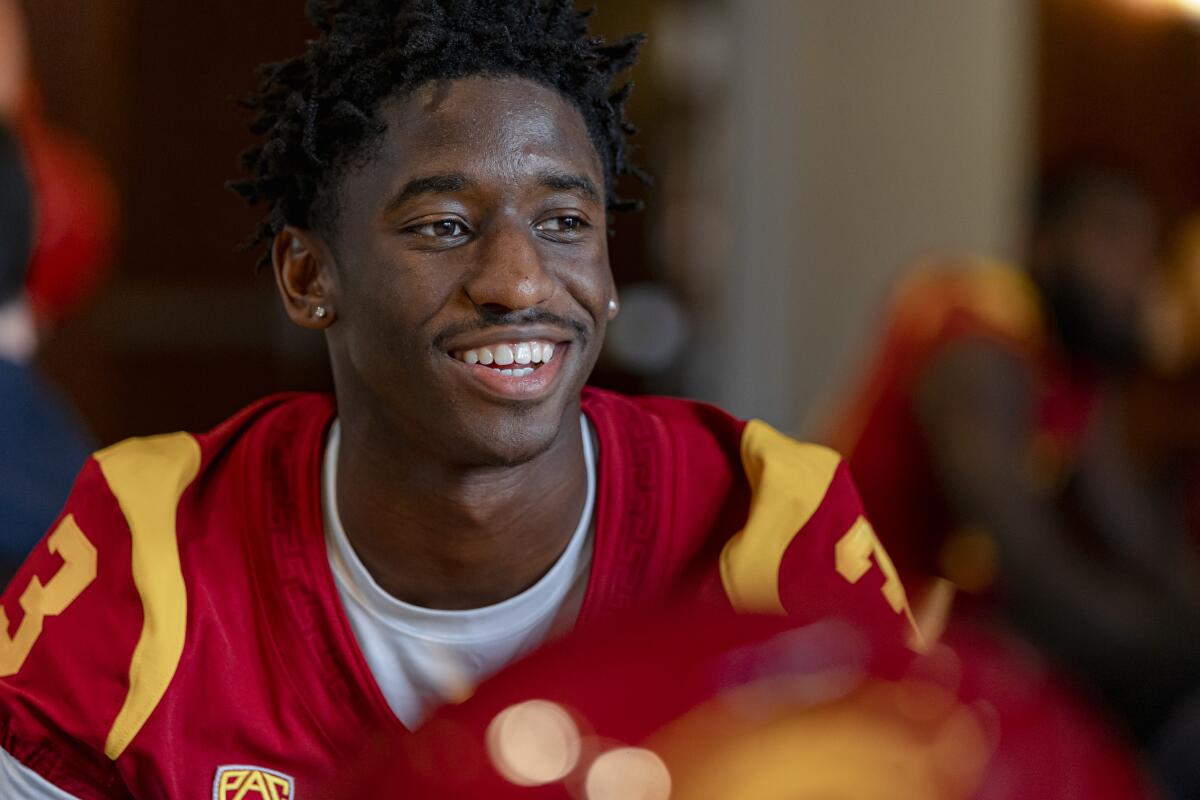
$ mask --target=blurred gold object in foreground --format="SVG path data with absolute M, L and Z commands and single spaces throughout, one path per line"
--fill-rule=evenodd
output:
M 883 797 L 921 798 L 925 800 L 955 800 L 971 797 L 979 788 L 993 745 L 978 715 L 943 688 L 928 682 L 873 680 L 837 700 L 810 708 L 781 707 L 769 714 L 746 714 L 746 708 L 726 697 L 707 703 L 661 732 L 651 744 L 667 763 L 675 783 L 674 800 L 870 800 Z

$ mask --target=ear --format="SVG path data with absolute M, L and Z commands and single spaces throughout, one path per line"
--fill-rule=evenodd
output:
M 331 258 L 317 235 L 288 225 L 275 236 L 271 251 L 273 271 L 286 313 L 296 325 L 314 330 L 324 330 L 332 324 L 336 317 L 335 297 Z

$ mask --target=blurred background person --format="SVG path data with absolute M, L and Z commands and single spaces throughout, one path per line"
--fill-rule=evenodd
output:
M 34 239 L 26 282 L 27 298 L 44 334 L 78 313 L 98 289 L 111 268 L 118 220 L 115 187 L 106 167 L 88 143 L 45 117 L 43 96 L 32 69 L 23 15 L 17 0 L 0 0 L 0 114 L 20 140 L 35 198 Z
M 1166 263 L 1154 284 L 1147 323 L 1152 368 L 1137 376 L 1127 390 L 1127 413 L 1137 466 L 1142 473 L 1170 490 L 1171 500 L 1182 507 L 1187 530 L 1195 547 L 1200 548 L 1200 412 L 1200 292 L 1200 216 L 1193 214 L 1183 219 L 1171 236 Z M 1177 797 L 1200 797 L 1200 692 L 1194 692 L 1177 707 L 1156 741 L 1156 763 Z
M 34 360 L 40 343 L 93 293 L 108 265 L 115 211 L 109 179 L 89 148 L 42 119 L 35 85 L 29 72 L 22 14 L 13 0 L 0 0 L 0 114 L 4 201 L 0 205 L 4 229 L 0 299 L 0 438 L 4 443 L 4 457 L 0 464 L 0 585 L 4 584 L 58 514 L 79 468 L 95 446 L 68 399 L 43 378 Z
M 31 364 L 37 345 L 38 331 L 25 286 L 34 237 L 34 206 L 23 153 L 14 134 L 7 127 L 0 127 L 0 272 L 0 441 L 4 441 L 4 456 L 0 461 L 0 582 L 6 582 L 58 514 L 83 459 L 92 451 L 80 424 L 57 393 L 45 384 Z
M 1200 576 L 1195 542 L 1185 529 L 1183 510 L 1140 473 L 1124 438 L 1119 392 L 1124 379 L 1143 363 L 1142 313 L 1157 261 L 1155 217 L 1143 192 L 1121 175 L 1095 169 L 1078 169 L 1049 179 L 1039 194 L 1026 268 L 951 259 L 917 267 L 901 286 L 882 335 L 879 351 L 834 436 L 859 482 L 869 514 L 884 533 L 910 586 L 930 586 L 936 576 L 978 596 L 995 592 L 1008 622 L 1103 695 L 1142 741 L 1148 740 L 1200 675 L 1200 641 L 1187 632 L 1200 629 Z M 972 598 L 962 598 L 958 606 L 969 614 Z

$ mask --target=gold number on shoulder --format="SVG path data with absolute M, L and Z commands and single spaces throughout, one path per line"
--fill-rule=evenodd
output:
M 878 566 L 886 578 L 881 592 L 895 613 L 902 613 L 908 606 L 902 583 L 894 566 L 870 524 L 862 516 L 855 523 L 841 538 L 835 546 L 836 567 L 839 574 L 851 584 L 857 583 L 871 568 L 873 564 Z
M 97 573 L 97 550 L 78 526 L 72 515 L 67 515 L 47 540 L 48 549 L 62 558 L 64 563 L 45 585 L 34 576 L 18 600 L 25 614 L 15 633 L 9 634 L 9 619 L 4 609 L 0 607 L 0 677 L 12 676 L 19 672 L 41 634 L 45 617 L 62 614 L 95 578 Z

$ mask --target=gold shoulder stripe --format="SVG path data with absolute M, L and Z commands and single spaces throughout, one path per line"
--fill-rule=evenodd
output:
M 104 744 L 106 756 L 115 761 L 125 750 L 161 700 L 179 665 L 186 633 L 187 599 L 177 540 L 176 516 L 179 499 L 198 473 L 201 456 L 198 442 L 185 432 L 122 442 L 94 455 L 128 523 L 132 540 L 132 575 L 143 606 L 143 628 L 129 667 L 129 691 Z
M 746 526 L 725 545 L 720 556 L 720 573 L 725 590 L 735 609 L 746 612 L 785 614 L 779 592 L 779 570 L 786 550 L 799 530 L 806 524 L 822 502 L 841 460 L 838 454 L 826 447 L 798 442 L 780 433 L 761 420 L 747 422 L 741 442 L 742 461 L 751 489 L 751 504 Z

